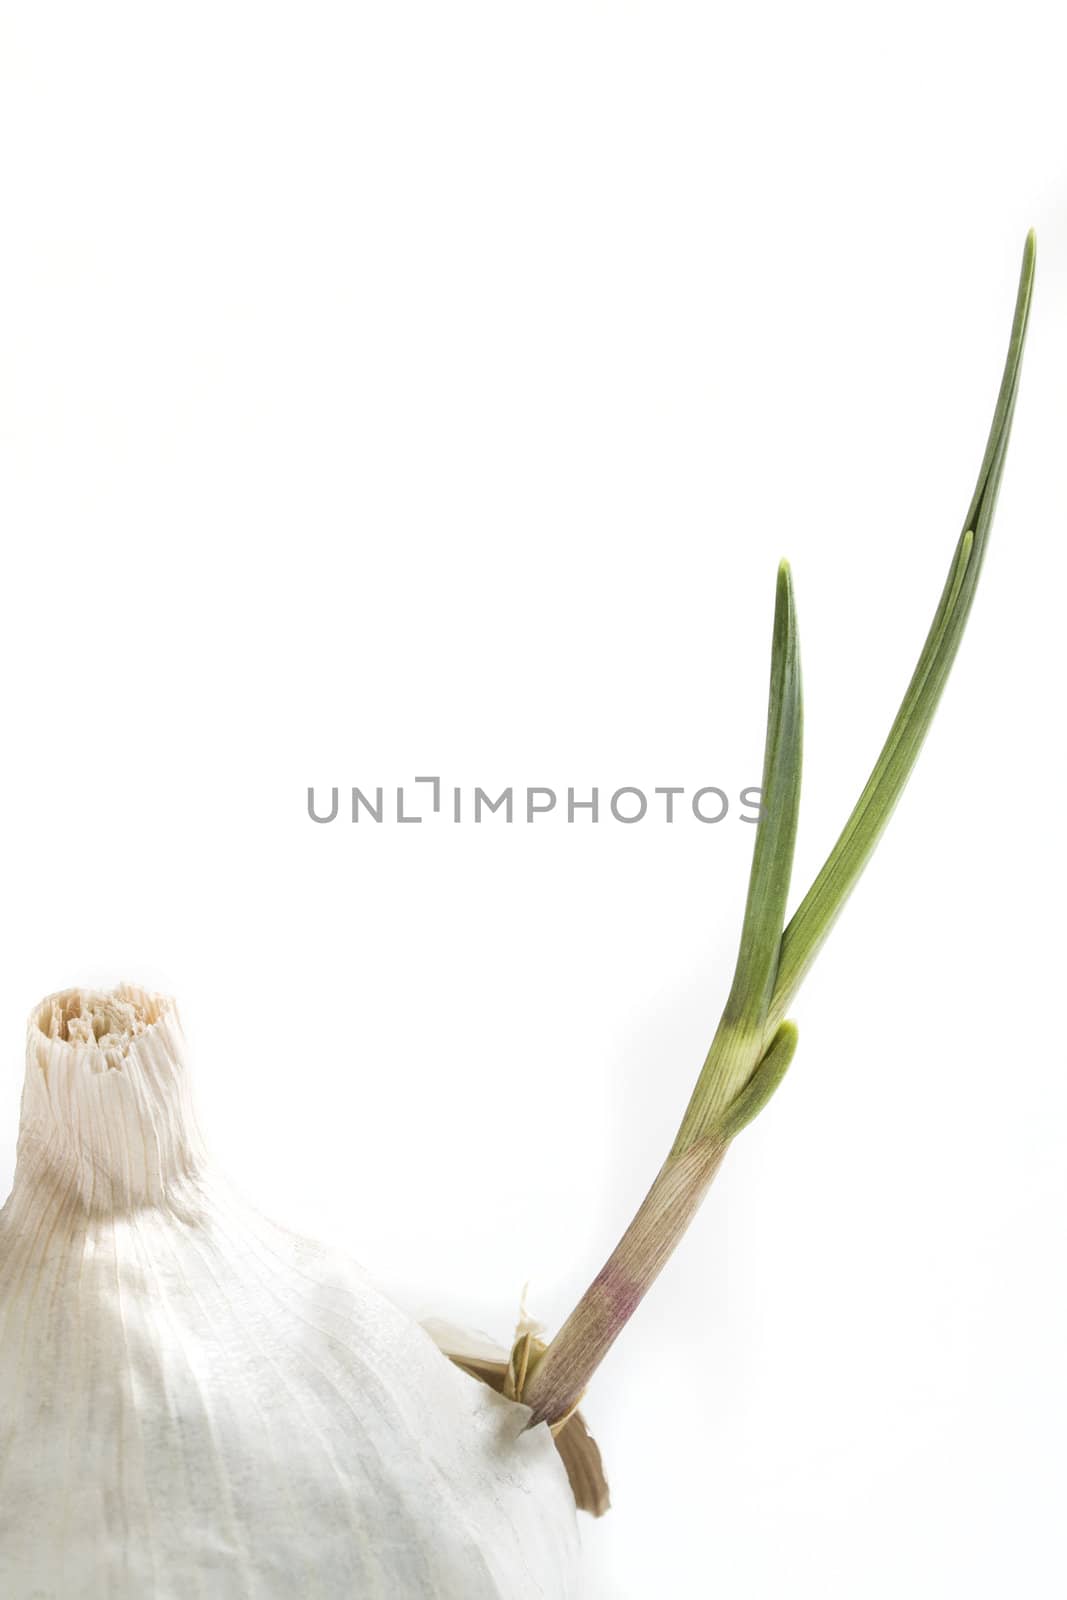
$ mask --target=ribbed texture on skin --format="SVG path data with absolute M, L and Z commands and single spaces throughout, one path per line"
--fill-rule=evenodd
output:
M 365 1596 L 380 1600 L 570 1600 L 578 1594 L 578 1547 L 573 1497 L 547 1428 L 525 1429 L 530 1414 L 454 1368 L 426 1335 L 347 1262 L 261 1219 L 216 1176 L 203 1150 L 190 1103 L 178 1020 L 170 1003 L 122 990 L 157 1013 L 121 1050 L 47 1035 L 40 1007 L 31 1022 L 17 1169 L 12 1195 L 0 1214 L 0 1595 L 5 1600 L 346 1600 Z
M 183 1057 L 184 1042 L 173 1001 L 126 986 L 105 996 L 75 991 L 47 998 L 32 1014 L 28 1025 L 27 1066 L 20 1118 L 19 1160 L 12 1200 L 36 1195 L 42 1183 L 75 1188 L 85 1209 L 106 1214 L 148 1204 L 164 1203 L 181 1181 L 202 1172 L 207 1162 L 192 1103 Z M 105 1032 L 97 1042 L 91 1030 L 110 1020 L 132 1030 L 123 1036 Z M 59 1028 L 65 1033 L 87 1032 L 93 1043 L 54 1036 Z

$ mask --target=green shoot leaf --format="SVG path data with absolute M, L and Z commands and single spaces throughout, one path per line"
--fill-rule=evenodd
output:
M 802 691 L 796 611 L 789 565 L 783 560 L 778 574 L 760 816 L 754 847 L 745 912 L 735 973 L 723 1021 L 761 1038 L 776 975 L 796 838 L 802 767 Z
M 789 566 L 783 561 L 778 571 L 761 798 L 761 815 L 757 827 L 745 912 L 734 978 L 721 1022 L 701 1072 L 674 1148 L 676 1153 L 707 1132 L 752 1073 L 764 1050 L 767 1016 L 776 977 L 795 844 L 802 766 L 802 693 L 796 609 Z
M 1030 306 L 1035 264 L 1035 240 L 1032 231 L 1026 240 L 1009 347 L 994 416 L 976 487 L 932 626 L 892 728 L 861 795 L 833 849 L 783 934 L 774 995 L 769 1010 L 768 1025 L 773 1028 L 780 1020 L 876 846 L 912 770 L 944 688 L 971 609 L 996 504 L 1011 427 Z
M 717 1134 L 728 1143 L 751 1122 L 765 1106 L 780 1084 L 794 1056 L 798 1040 L 798 1028 L 790 1021 L 785 1021 L 777 1030 L 767 1050 L 746 1084 L 730 1104 L 717 1126 Z

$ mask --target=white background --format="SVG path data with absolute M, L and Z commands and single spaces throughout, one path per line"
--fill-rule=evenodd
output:
M 347 1245 L 405 1305 L 508 1334 L 525 1281 L 535 1313 L 556 1326 L 614 1242 L 668 1147 L 728 985 L 753 832 L 742 823 L 314 826 L 306 786 L 395 785 L 427 772 L 463 786 L 719 784 L 733 794 L 758 779 L 775 562 L 792 558 L 802 630 L 809 732 L 796 887 L 815 871 L 868 770 L 917 654 L 972 487 L 999 378 L 1025 228 L 1037 225 L 1040 255 L 1030 344 L 1000 512 L 970 630 L 918 772 L 874 864 L 796 1005 L 801 1051 L 775 1103 L 735 1147 L 692 1232 L 598 1377 L 585 1407 L 610 1469 L 615 1509 L 584 1529 L 591 1598 L 1052 1596 L 1064 1593 L 1066 1085 L 1062 1041 L 1062 607 L 1067 419 L 1067 179 L 1059 8 L 1052 5 L 367 5 L 50 5 L 3 6 L 0 105 L 3 784 L 0 1189 L 12 1171 L 25 1013 L 50 989 L 127 978 L 177 993 L 194 1050 L 204 1123 L 233 1175 L 273 1215 Z

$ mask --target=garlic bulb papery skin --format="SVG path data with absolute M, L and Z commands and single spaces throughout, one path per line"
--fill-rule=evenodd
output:
M 579 1548 L 573 1495 L 547 1426 L 527 1427 L 531 1413 L 456 1369 L 424 1332 L 347 1261 L 264 1220 L 218 1177 L 203 1148 L 190 1099 L 180 1026 L 172 1001 L 126 986 L 106 994 L 72 990 L 44 1001 L 31 1017 L 15 1179 L 0 1218 L 0 1597 L 10 1600 L 278 1600 L 433 1597 L 443 1600 L 559 1600 L 579 1594 Z

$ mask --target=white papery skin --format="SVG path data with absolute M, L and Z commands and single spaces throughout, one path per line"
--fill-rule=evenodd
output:
M 454 1368 L 429 1338 L 348 1262 L 263 1220 L 217 1177 L 203 1150 L 189 1098 L 180 1027 L 172 1001 L 126 987 L 106 995 L 71 991 L 44 1001 L 31 1018 L 15 1181 L 0 1217 L 0 1596 L 7 1600 L 302 1600 L 306 1597 L 466 1600 L 566 1600 L 578 1594 L 578 1543 L 573 1496 L 547 1428 L 525 1429 L 530 1414 Z

